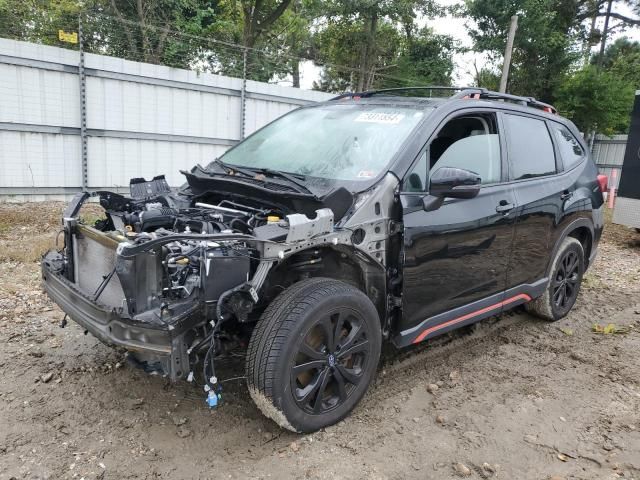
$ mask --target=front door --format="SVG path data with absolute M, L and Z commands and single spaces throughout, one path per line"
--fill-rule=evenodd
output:
M 483 113 L 460 116 L 448 121 L 418 159 L 404 180 L 401 195 L 404 231 L 403 252 L 403 314 L 396 343 L 402 346 L 419 341 L 481 318 L 484 313 L 492 314 L 501 312 L 507 271 L 514 231 L 516 199 L 512 186 L 504 182 L 502 152 L 504 148 L 495 114 Z M 481 177 L 482 185 L 478 196 L 470 199 L 445 199 L 443 204 L 433 212 L 422 209 L 429 173 L 443 167 L 456 167 L 473 171 Z

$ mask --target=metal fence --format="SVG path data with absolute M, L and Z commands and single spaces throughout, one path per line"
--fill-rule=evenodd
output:
M 287 112 L 302 105 L 331 98 L 331 94 L 143 63 L 19 41 L 0 39 L 0 199 L 20 201 L 65 198 L 81 189 L 126 188 L 131 177 L 151 177 L 164 172 L 170 185 L 180 185 L 184 180 L 179 170 L 210 162 L 245 136 Z
M 592 149 L 592 154 L 600 172 L 608 177 L 610 186 L 617 188 L 620 180 L 621 170 L 624 159 L 628 135 L 616 135 L 609 137 L 604 135 L 598 134 L 594 141 Z

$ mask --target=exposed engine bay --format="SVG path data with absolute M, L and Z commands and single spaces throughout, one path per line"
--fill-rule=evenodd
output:
M 246 344 L 255 323 L 268 303 L 291 283 L 310 276 L 341 275 L 352 283 L 363 284 L 380 309 L 387 310 L 385 255 L 389 233 L 393 228 L 390 221 L 391 202 L 370 192 L 359 200 L 358 212 L 368 221 L 361 224 L 352 207 L 356 200 L 343 189 L 321 199 L 308 195 L 262 193 L 262 187 L 255 187 L 255 196 L 245 184 L 240 197 L 233 188 L 215 189 L 194 170 L 187 175 L 188 185 L 177 191 L 170 189 L 162 175 L 151 180 L 131 179 L 130 196 L 105 191 L 78 194 L 65 211 L 63 220 L 65 245 L 61 251 L 48 253 L 43 260 L 43 280 L 48 292 L 71 318 L 106 343 L 122 346 L 130 352 L 130 358 L 144 368 L 177 379 L 204 382 L 209 404 L 214 407 L 219 397 L 214 359 Z M 106 216 L 87 226 L 78 220 L 78 213 L 83 203 L 96 196 Z M 362 204 L 371 203 L 370 213 L 362 214 Z

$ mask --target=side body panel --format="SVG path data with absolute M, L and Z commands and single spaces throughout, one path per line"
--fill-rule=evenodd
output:
M 425 212 L 421 207 L 405 208 L 404 221 L 403 317 L 400 326 L 400 331 L 412 328 L 433 316 L 496 294 L 501 294 L 505 287 L 507 265 L 511 248 L 515 218 L 513 211 L 505 213 L 496 212 L 496 207 L 502 202 L 515 203 L 515 196 L 511 186 L 495 185 L 483 187 L 476 198 L 466 200 L 456 199 L 447 200 L 437 211 Z
M 594 219 L 593 208 L 601 206 L 602 198 L 596 179 L 597 172 L 592 161 L 587 153 L 582 162 L 565 171 L 562 157 L 555 137 L 551 135 L 558 173 L 546 176 L 512 182 L 517 198 L 517 215 L 513 247 L 508 269 L 507 288 L 533 283 L 546 276 L 556 249 L 567 234 L 574 228 L 585 227 L 589 229 L 595 244 L 599 238 L 599 233 L 594 231 Z M 513 168 L 513 159 L 509 158 L 509 169 Z M 587 146 L 583 144 L 584 151 L 588 152 Z M 581 137 L 573 132 L 577 140 Z M 507 143 L 511 140 L 507 133 Z
M 558 165 L 558 174 L 484 187 L 477 198 L 469 200 L 447 200 L 441 208 L 432 212 L 406 208 L 413 200 L 401 196 L 404 209 L 404 271 L 403 316 L 393 340 L 397 346 L 406 346 L 496 314 L 540 296 L 546 289 L 551 262 L 563 239 L 577 228 L 587 229 L 591 238 L 587 262 L 593 261 L 603 226 L 603 199 L 596 179 L 597 169 L 588 152 L 584 160 L 569 170 L 564 170 L 556 142 L 552 137 Z M 496 214 L 495 208 L 503 199 L 516 206 L 508 215 Z M 568 122 L 554 118 L 571 130 L 587 153 L 588 149 L 575 126 Z M 539 119 L 550 121 L 549 115 L 543 114 Z M 502 162 L 508 172 L 508 157 Z M 498 107 L 504 112 L 512 111 L 507 107 Z M 517 107 L 515 111 L 530 113 Z

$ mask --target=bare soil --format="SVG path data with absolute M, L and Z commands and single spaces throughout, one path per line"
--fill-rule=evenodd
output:
M 55 204 L 0 205 L 0 479 L 21 478 L 86 479 L 167 478 L 289 478 L 446 479 L 450 478 L 555 479 L 591 479 L 640 478 L 640 235 L 612 224 L 607 227 L 597 261 L 587 275 L 577 305 L 567 318 L 555 323 L 540 321 L 519 310 L 401 352 L 386 347 L 376 381 L 359 407 L 342 423 L 310 435 L 296 435 L 283 430 L 262 416 L 251 401 L 242 379 L 225 382 L 224 406 L 212 411 L 205 406 L 203 392 L 189 383 L 171 384 L 127 365 L 123 353 L 103 345 L 72 322 L 64 329 L 58 327 L 63 313 L 41 292 L 38 259 L 42 251 L 53 245 L 63 205 Z M 630 327 L 625 334 L 597 334 L 591 329 L 595 323 Z M 221 379 L 243 375 L 242 359 L 221 366 Z

